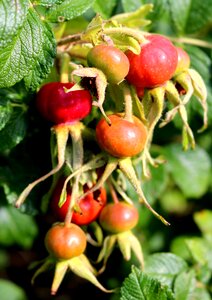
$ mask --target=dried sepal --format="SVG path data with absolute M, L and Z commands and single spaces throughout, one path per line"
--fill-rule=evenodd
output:
M 105 100 L 105 94 L 107 86 L 107 79 L 103 72 L 101 70 L 94 68 L 81 68 L 74 70 L 71 75 L 73 79 L 73 76 L 78 76 L 82 78 L 86 77 L 87 78 L 94 78 L 95 80 L 95 85 L 97 93 L 97 100 L 95 101 L 93 101 L 93 105 L 97 106 L 100 110 L 102 114 L 108 123 L 108 124 L 112 124 L 111 123 L 104 110 L 103 105 L 103 104 Z

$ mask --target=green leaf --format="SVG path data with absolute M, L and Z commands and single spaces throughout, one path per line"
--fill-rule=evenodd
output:
M 194 238 L 189 238 L 186 240 L 186 244 L 194 260 L 199 264 L 205 266 L 203 265 L 208 265 L 208 266 L 212 271 L 212 258 L 211 247 L 210 245 L 205 239 L 197 237 L 192 237 Z
M 56 52 L 55 47 L 55 40 L 52 32 L 48 24 L 41 20 L 33 8 L 30 8 L 21 28 L 16 35 L 5 47 L 0 49 L 0 87 L 8 87 L 13 85 L 25 77 L 26 86 L 35 89 L 48 74 L 53 63 Z M 6 12 L 9 14 L 12 12 L 8 11 Z
M 12 112 L 12 110 L 11 106 L 7 103 L 6 105 L 1 105 L 0 103 L 0 130 L 2 130 L 5 126 L 9 120 L 11 116 Z
M 21 28 L 25 20 L 27 13 L 29 5 L 29 0 L 1 0 L 0 3 L 0 17 L 1 15 L 0 22 L 0 51 L 6 47 L 8 43 L 11 43 L 11 41 L 16 35 Z
M 0 234 L 0 244 L 7 246 L 14 245 L 12 244 L 17 244 L 25 248 L 30 248 L 32 245 L 37 234 L 37 228 L 36 224 L 31 216 L 22 213 L 18 210 L 15 208 L 11 206 L 1 206 L 0 209 L 0 225 L 1 229 Z
M 203 234 L 211 234 L 212 236 L 212 210 L 210 210 L 204 209 L 204 210 L 194 213 L 194 220 L 198 227 L 199 227 Z
M 117 0 L 104 1 L 100 0 L 96 0 L 94 3 L 93 8 L 95 12 L 99 13 L 102 17 L 107 19 L 108 18 L 112 15 L 114 9 L 117 3 Z
M 1 296 L 1 300 L 9 300 L 7 299 L 14 300 L 27 300 L 26 294 L 25 294 L 24 290 L 17 285 L 12 282 L 8 281 L 10 280 L 0 279 L 0 286 Z
M 175 281 L 174 286 L 175 300 L 193 300 L 194 291 L 196 286 L 196 283 L 195 274 L 194 270 L 192 270 L 188 272 L 183 272 L 178 275 Z
M 143 273 L 142 271 L 137 268 L 133 266 L 132 271 L 129 276 L 125 279 L 122 287 L 121 288 L 121 296 L 120 300 L 170 300 L 174 300 L 174 297 L 171 290 L 166 286 L 162 285 L 157 279 L 153 279 L 152 277 L 148 275 Z
M 163 15 L 163 14 L 167 8 L 167 0 L 122 0 L 122 4 L 124 12 L 127 12 L 134 11 L 140 8 L 141 6 L 142 5 L 151 3 L 152 5 L 153 3 L 153 10 L 149 17 L 154 22 L 156 18 L 158 18 Z
M 81 15 L 82 14 L 90 7 L 91 7 L 94 2 L 94 0 L 65 0 L 60 4 L 50 7 L 46 15 L 47 19 L 52 22 L 62 22 L 66 20 L 69 20 Z
M 205 289 L 207 288 L 201 287 L 197 287 L 194 292 L 193 297 L 193 299 L 191 300 L 211 300 L 211 296 L 207 290 Z
M 144 181 L 143 186 L 144 193 L 146 196 L 148 200 L 149 198 L 150 203 L 154 203 L 155 200 L 160 196 L 161 196 L 166 189 L 168 182 L 169 181 L 167 172 L 164 165 L 163 166 L 162 164 L 157 167 L 158 168 L 150 167 L 151 173 L 151 179 L 149 180 Z
M 194 33 L 199 31 L 208 26 L 212 23 L 212 8 L 210 0 L 201 1 L 197 0 L 180 0 L 176 1 L 168 0 L 172 19 L 174 28 L 176 32 L 180 35 L 187 33 Z
M 174 179 L 174 180 L 186 197 L 190 197 L 197 198 L 201 197 L 206 192 L 208 188 L 210 183 L 211 173 L 211 162 L 209 157 L 206 151 L 198 146 L 193 150 L 183 151 L 181 145 L 177 144 L 173 144 L 163 148 L 164 154 L 167 160 L 167 168 L 170 172 Z
M 210 72 L 211 64 L 211 60 L 209 56 L 208 56 L 206 52 L 199 48 L 194 46 L 186 46 L 185 49 L 188 53 L 190 57 L 191 61 L 191 67 L 197 71 L 198 71 L 200 75 L 201 75 L 205 82 L 209 82 L 211 75 L 211 70 Z
M 13 111 L 13 112 L 9 120 L 4 127 L 0 132 L 0 142 L 1 140 L 0 147 L 0 152 L 4 153 L 3 152 L 11 150 L 13 148 L 22 141 L 25 136 L 27 128 L 26 119 L 26 115 L 23 111 L 23 110 L 18 108 Z
M 149 274 L 152 277 L 157 279 L 163 284 L 167 285 L 171 287 L 173 281 L 176 276 L 181 272 L 187 269 L 187 265 L 185 261 L 181 258 L 171 253 L 156 253 L 152 255 L 151 255 L 146 259 L 145 264 L 145 273 Z
M 60 4 L 65 1 L 63 0 L 38 0 L 34 2 L 36 3 L 34 4 L 39 5 L 48 6 L 48 7 L 53 5 Z

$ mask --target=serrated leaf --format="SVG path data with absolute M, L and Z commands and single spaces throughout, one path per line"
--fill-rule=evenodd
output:
M 0 50 L 0 87 L 8 87 L 13 85 L 25 77 L 27 87 L 35 89 L 48 74 L 53 63 L 56 52 L 55 47 L 55 42 L 53 34 L 47 23 L 41 20 L 33 8 L 30 8 L 23 24 L 23 25 L 19 30 L 17 34 L 5 47 Z
M 8 280 L 4 279 L 0 279 L 0 284 L 1 296 L 1 300 L 6 300 L 10 299 L 17 300 L 27 300 L 27 297 L 23 289 L 14 283 Z
M 149 274 L 151 277 L 156 278 L 162 283 L 167 285 L 171 287 L 172 283 L 174 279 L 177 275 L 178 274 L 183 271 L 186 270 L 187 266 L 186 262 L 181 258 L 171 253 L 156 253 L 152 255 L 151 255 L 146 259 L 145 264 L 145 270 L 144 268 L 145 273 Z
M 96 0 L 94 3 L 93 7 L 94 11 L 98 13 L 104 18 L 109 18 L 112 14 L 115 7 L 117 3 L 117 0 L 104 1 L 100 0 Z
M 37 228 L 36 224 L 31 216 L 22 213 L 12 206 L 1 206 L 0 209 L 0 225 L 1 229 L 0 234 L 0 244 L 8 246 L 11 245 L 16 244 L 21 246 L 22 247 L 26 248 L 30 248 L 37 234 Z
M 18 31 L 22 26 L 25 20 L 27 13 L 29 5 L 29 0 L 1 0 L 0 3 L 0 17 L 1 15 L 0 22 L 0 51 L 7 46 L 16 35 Z
M 129 276 L 125 279 L 123 284 L 121 288 L 121 296 L 120 300 L 170 300 L 174 300 L 174 295 L 173 295 L 171 290 L 166 286 L 162 285 L 157 279 L 154 279 L 150 276 L 142 272 L 137 268 L 133 266 L 132 271 Z
M 167 167 L 174 179 L 174 180 L 186 197 L 190 197 L 197 198 L 201 197 L 207 190 L 209 186 L 210 182 L 211 174 L 211 162 L 209 157 L 206 151 L 198 146 L 193 150 L 183 151 L 181 146 L 178 144 L 173 144 L 163 148 L 164 154 L 167 160 Z
M 70 20 L 82 14 L 89 8 L 93 5 L 94 1 L 95 0 L 65 0 L 60 4 L 50 7 L 46 15 L 47 19 L 52 22 L 59 22 L 67 20 Z
M 178 275 L 175 281 L 174 286 L 175 300 L 193 300 L 194 291 L 196 286 L 196 283 L 195 274 L 194 270 L 192 270 L 188 272 L 183 272 Z

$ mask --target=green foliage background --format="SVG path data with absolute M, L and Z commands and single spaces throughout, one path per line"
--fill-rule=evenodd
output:
M 107 1 L 73 0 L 1 0 L 0 5 L 0 229 L 0 280 L 1 300 L 50 299 L 48 288 L 51 280 L 51 273 L 47 274 L 44 281 L 40 280 L 35 286 L 31 286 L 29 278 L 32 274 L 28 267 L 31 262 L 44 258 L 46 254 L 43 244 L 43 238 L 46 230 L 50 225 L 50 220 L 42 215 L 40 208 L 40 200 L 43 194 L 48 188 L 50 182 L 44 183 L 31 194 L 28 200 L 19 211 L 13 207 L 16 198 L 27 184 L 49 170 L 51 163 L 49 153 L 49 129 L 37 113 L 33 103 L 36 91 L 44 80 L 52 80 L 55 76 L 48 77 L 53 65 L 56 54 L 56 40 L 62 29 L 65 35 L 83 31 L 91 18 L 98 12 L 104 19 L 120 13 L 134 11 L 144 4 L 152 3 L 155 9 L 145 18 L 152 21 L 143 29 L 169 36 L 176 44 L 181 46 L 190 54 L 192 67 L 200 73 L 206 83 L 208 92 L 208 113 L 209 125 L 207 130 L 198 135 L 197 129 L 201 127 L 202 111 L 197 101 L 191 101 L 188 107 L 190 124 L 194 132 L 197 145 L 196 149 L 183 152 L 180 142 L 181 124 L 178 118 L 162 129 L 156 129 L 152 151 L 165 156 L 167 163 L 152 171 L 152 179 L 143 183 L 145 193 L 150 202 L 170 221 L 172 227 L 168 228 L 161 224 L 145 209 L 138 207 L 140 212 L 140 221 L 135 231 L 142 244 L 146 262 L 145 273 L 141 273 L 134 258 L 125 263 L 117 248 L 108 262 L 108 269 L 100 278 L 108 287 L 123 286 L 118 294 L 106 295 L 99 291 L 88 283 L 70 274 L 65 281 L 59 294 L 55 299 L 79 299 L 83 293 L 89 293 L 93 299 L 123 300 L 164 299 L 188 300 L 193 299 L 209 300 L 212 294 L 212 204 L 212 174 L 211 170 L 212 146 L 212 87 L 211 83 L 212 39 L 212 6 L 210 0 L 149 0 L 111 0 Z M 130 196 L 134 198 L 134 192 L 129 185 L 128 191 Z

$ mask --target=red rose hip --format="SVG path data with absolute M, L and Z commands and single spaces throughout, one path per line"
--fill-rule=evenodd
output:
M 130 230 L 136 226 L 138 222 L 139 216 L 138 212 L 135 206 L 127 204 L 128 203 L 122 202 L 118 202 L 116 203 L 111 203 L 106 205 L 102 211 L 99 218 L 100 225 L 101 225 L 103 229 L 112 233 L 118 233 Z
M 70 123 L 81 120 L 87 116 L 91 112 L 92 104 L 92 98 L 88 90 L 74 90 L 66 93 L 66 89 L 69 89 L 74 86 L 74 83 L 51 82 L 46 84 L 42 86 L 37 95 L 36 101 L 38 109 L 43 117 L 48 120 L 56 124 Z
M 118 157 L 131 157 L 138 154 L 143 150 L 147 137 L 147 133 L 146 129 L 144 125 L 137 117 L 133 116 L 133 122 L 123 119 L 119 114 L 113 114 L 108 116 L 111 122 L 110 126 L 105 119 L 101 119 L 98 123 L 96 127 L 96 137 L 97 141 L 101 148 L 113 156 Z
M 128 50 L 126 53 L 130 63 L 130 69 L 128 74 L 126 78 L 129 82 L 137 87 L 150 88 L 158 86 L 163 84 L 171 78 L 176 70 L 178 58 L 177 51 L 174 45 L 166 38 L 160 35 L 154 34 L 147 36 L 148 43 L 141 46 L 141 50 L 139 55 L 134 54 L 132 51 Z

